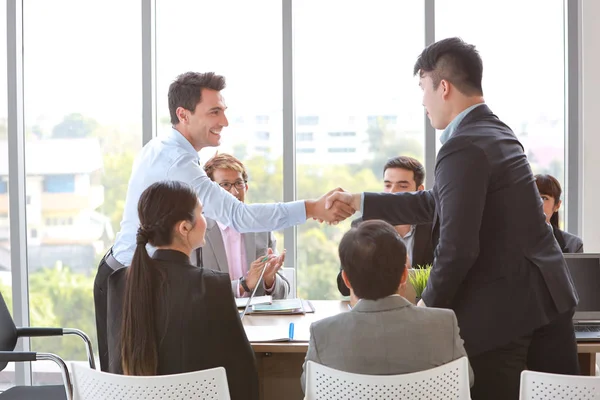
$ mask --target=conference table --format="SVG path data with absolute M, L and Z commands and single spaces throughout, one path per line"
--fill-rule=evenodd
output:
M 260 394 L 260 400 L 272 400 L 279 399 L 300 400 L 304 398 L 300 384 L 300 378 L 305 357 L 308 347 L 308 342 L 304 341 L 268 342 L 252 342 L 252 338 L 249 337 L 253 349 L 256 355 L 259 378 Z M 308 331 L 311 323 L 349 310 L 349 301 L 331 300 L 310 300 L 316 312 L 299 315 L 246 315 L 243 321 L 244 326 L 252 326 L 263 327 L 272 326 L 276 329 L 287 328 L 291 322 L 295 325 L 295 336 L 308 337 Z M 600 342 L 588 342 L 586 343 L 578 343 L 578 354 L 582 375 L 595 376 L 596 360 L 596 353 L 600 353 Z

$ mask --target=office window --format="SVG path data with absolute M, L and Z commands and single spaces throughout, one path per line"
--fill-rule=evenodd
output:
M 255 118 L 256 124 L 268 124 L 270 119 L 269 115 L 257 115 Z
M 319 116 L 300 116 L 298 117 L 297 118 L 297 125 L 303 126 L 307 125 L 311 126 L 318 125 L 319 123 Z
M 332 137 L 352 137 L 356 136 L 356 132 L 329 132 L 328 135 Z
M 342 148 L 328 148 L 328 152 L 331 153 L 354 153 L 356 152 L 356 148 L 351 148 L 346 147 Z
M 484 62 L 483 89 L 486 102 L 494 113 L 511 127 L 523 145 L 534 173 L 547 173 L 556 177 L 564 188 L 565 147 L 564 12 L 563 0 L 535 1 L 522 2 L 515 0 L 496 2 L 483 2 L 475 0 L 457 0 L 452 2 L 436 1 L 436 40 L 457 35 L 477 47 Z M 566 210 L 561 209 L 561 220 Z
M 298 154 L 304 153 L 306 154 L 315 153 L 316 151 L 316 149 L 314 148 L 298 148 L 297 151 Z
M 27 208 L 29 281 L 29 297 L 31 324 L 38 326 L 74 327 L 85 331 L 91 338 L 97 352 L 96 332 L 92 288 L 98 262 L 114 240 L 113 231 L 118 232 L 132 162 L 142 143 L 141 112 L 141 11 L 138 2 L 58 0 L 47 2 L 24 0 L 23 20 L 24 32 L 24 98 L 25 110 L 27 195 L 35 199 Z M 85 348 L 77 337 L 32 339 L 32 348 L 39 351 L 56 353 L 68 361 L 87 361 Z M 59 370 L 42 363 L 32 363 L 34 384 L 63 384 Z M 67 213 L 92 215 L 85 224 L 70 224 Z M 46 227 L 46 219 L 53 218 L 54 226 Z
M 397 116 L 391 115 L 373 115 L 367 117 L 368 124 L 371 126 L 376 125 L 382 122 L 388 124 L 396 124 L 397 122 Z
M 7 38 L 6 13 L 7 9 L 5 1 L 0 9 L 0 92 L 3 96 L 0 96 L 0 292 L 7 303 L 9 312 L 13 313 L 12 300 L 12 278 L 10 260 L 10 232 L 9 217 L 8 170 L 7 115 L 8 116 L 6 103 L 7 95 Z M 14 372 L 15 370 L 14 363 L 9 363 L 4 370 L 0 371 L 0 392 L 4 391 L 15 384 L 15 380 Z
M 205 72 L 212 71 L 225 77 L 227 86 L 222 93 L 228 108 L 226 114 L 229 120 L 229 127 L 224 128 L 218 151 L 231 153 L 243 162 L 249 175 L 250 189 L 246 198 L 249 203 L 283 201 L 283 138 L 280 125 L 274 123 L 282 120 L 282 8 L 280 0 L 263 0 L 259 1 L 235 0 L 212 1 L 206 0 L 156 0 L 157 89 L 157 98 L 159 121 L 168 121 L 167 94 L 169 85 L 179 74 L 189 71 Z M 266 141 L 256 146 L 256 138 L 252 133 L 257 131 L 256 124 L 273 124 L 278 130 L 268 133 L 264 127 L 261 139 Z M 200 152 L 201 164 L 205 162 L 216 153 L 217 148 L 206 148 Z M 186 52 L 174 43 L 181 42 L 182 38 L 189 42 Z M 285 247 L 282 235 L 276 234 L 278 239 L 278 248 L 281 252 Z M 162 123 L 159 127 L 159 134 L 170 128 L 169 123 Z M 200 24 L 198 16 L 205 16 Z M 208 207 L 217 205 L 204 204 Z
M 306 141 L 310 141 L 314 140 L 314 133 L 312 132 L 299 132 L 297 133 L 296 134 L 296 141 L 299 142 Z
M 261 140 L 266 141 L 270 139 L 270 132 L 266 131 L 259 131 L 254 133 L 257 140 Z
M 423 47 L 424 17 L 424 1 L 375 0 L 368 2 L 333 0 L 326 1 L 305 0 L 293 3 L 295 27 L 295 57 L 296 131 L 303 131 L 308 124 L 318 132 L 354 132 L 356 136 L 325 136 L 327 157 L 302 157 L 308 150 L 298 147 L 296 172 L 298 198 L 315 198 L 338 186 L 351 191 L 383 191 L 382 170 L 388 158 L 402 154 L 415 157 L 423 162 L 424 136 L 423 111 L 418 81 L 412 76 L 412 67 Z M 336 277 L 340 267 L 337 251 L 341 235 L 350 228 L 350 220 L 335 226 L 322 225 L 311 221 L 298 227 L 298 296 L 312 299 L 340 299 L 336 284 Z M 368 124 L 369 115 L 397 115 L 403 123 L 396 127 L 384 119 Z M 332 145 L 349 138 L 353 144 Z
M 44 192 L 49 193 L 73 193 L 75 190 L 75 176 L 71 174 L 67 174 L 65 175 L 49 175 L 44 178 Z

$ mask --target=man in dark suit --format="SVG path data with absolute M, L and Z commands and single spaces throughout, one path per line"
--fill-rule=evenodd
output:
M 415 64 L 414 73 L 419 73 L 424 105 L 433 128 L 444 130 L 435 169 L 435 183 L 431 191 L 391 194 L 371 193 L 359 194 L 342 193 L 330 196 L 329 201 L 341 200 L 363 211 L 363 219 L 383 219 L 394 225 L 434 222 L 435 259 L 432 271 L 420 305 L 454 309 L 475 375 L 475 384 L 471 393 L 473 399 L 519 399 L 520 372 L 524 369 L 565 374 L 577 374 L 579 370 L 572 318 L 578 299 L 561 251 L 545 218 L 533 176 L 522 146 L 512 131 L 484 103 L 482 87 L 482 61 L 474 47 L 456 37 L 433 43 L 423 51 Z
M 384 188 L 384 193 L 396 193 L 403 192 L 420 191 L 424 190 L 425 169 L 419 161 L 413 158 L 405 156 L 400 156 L 389 159 L 383 168 Z M 408 224 L 395 226 L 396 230 L 402 239 L 407 249 L 409 265 L 416 269 L 433 263 L 433 247 L 431 238 L 432 224 L 415 225 Z M 350 291 L 345 284 L 342 278 L 341 270 L 337 277 L 337 283 L 338 289 L 343 296 L 350 296 Z M 352 221 L 351 227 L 357 227 L 362 221 L 362 217 Z

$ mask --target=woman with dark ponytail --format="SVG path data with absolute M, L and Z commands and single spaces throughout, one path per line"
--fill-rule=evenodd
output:
M 175 181 L 164 181 L 153 184 L 142 193 L 138 205 L 140 224 L 136 239 L 137 245 L 130 267 L 115 271 L 109 278 L 108 299 L 109 372 L 131 375 L 160 375 L 181 373 L 222 366 L 226 369 L 231 399 L 258 399 L 258 381 L 253 352 L 245 335 L 232 293 L 228 274 L 208 269 L 198 268 L 190 264 L 189 256 L 195 249 L 204 245 L 206 222 L 202 214 L 202 207 L 194 191 L 186 184 Z M 151 258 L 146 248 L 150 244 L 155 250 Z
M 552 226 L 555 237 L 563 253 L 583 253 L 583 243 L 580 238 L 567 232 L 560 230 L 559 225 L 559 215 L 558 211 L 561 205 L 561 200 L 562 190 L 560 184 L 556 178 L 550 175 L 543 175 L 539 174 L 534 177 L 541 197 L 543 202 L 543 208 L 546 218 L 546 222 Z

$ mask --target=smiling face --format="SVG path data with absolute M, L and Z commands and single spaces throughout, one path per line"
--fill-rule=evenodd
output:
M 188 255 L 195 249 L 201 247 L 205 244 L 206 220 L 203 214 L 203 207 L 199 200 L 194 210 L 194 223 L 188 220 L 180 221 L 175 225 L 173 232 L 173 242 L 170 248 L 179 249 Z
M 546 217 L 546 222 L 549 223 L 551 218 L 554 213 L 558 211 L 561 205 L 561 200 L 556 201 L 554 197 L 550 195 L 545 194 L 541 194 L 541 198 L 543 202 L 543 210 Z
M 194 211 L 195 217 L 195 222 L 192 228 L 188 234 L 188 238 L 191 248 L 195 249 L 204 245 L 205 243 L 206 224 L 206 220 L 203 214 L 203 209 L 202 205 L 199 200 Z
M 196 106 L 194 113 L 181 107 L 177 108 L 176 112 L 180 122 L 176 127 L 190 142 L 196 151 L 200 151 L 202 148 L 220 146 L 221 132 L 224 127 L 228 126 L 228 121 L 225 115 L 226 107 L 222 96 L 219 91 L 208 89 L 202 89 L 201 96 L 201 100 Z
M 212 179 L 226 190 L 227 190 L 240 201 L 243 202 L 245 201 L 245 195 L 248 189 L 248 185 L 244 180 L 242 173 L 228 168 L 219 168 L 214 170 Z

